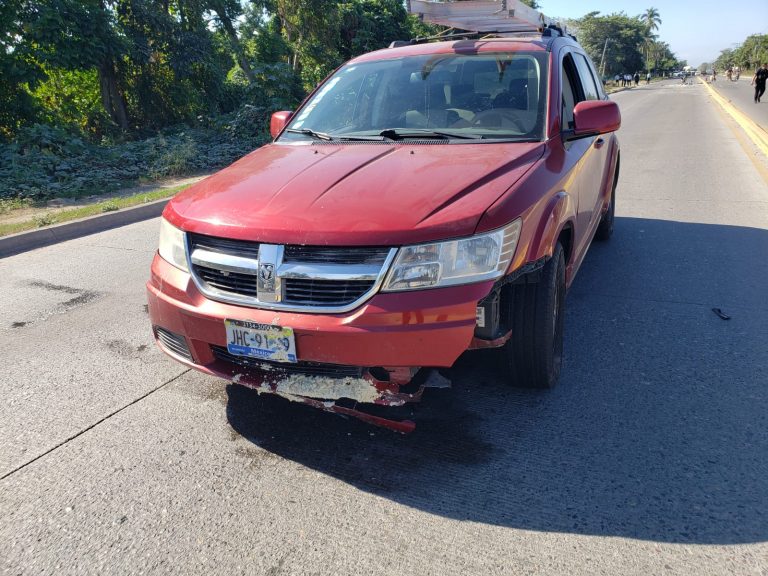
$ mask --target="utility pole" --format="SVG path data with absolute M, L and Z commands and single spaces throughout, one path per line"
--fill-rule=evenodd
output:
M 603 49 L 602 54 L 600 66 L 600 69 L 601 77 L 605 77 L 605 59 L 608 42 L 610 41 L 610 38 L 606 38 Z

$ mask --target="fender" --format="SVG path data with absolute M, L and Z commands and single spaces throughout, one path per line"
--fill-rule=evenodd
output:
M 527 261 L 535 261 L 552 255 L 555 242 L 566 224 L 575 220 L 575 209 L 571 196 L 562 189 L 550 199 L 539 222 L 538 226 L 528 250 Z

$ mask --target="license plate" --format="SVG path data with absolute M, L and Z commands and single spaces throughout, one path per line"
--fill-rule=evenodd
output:
M 271 361 L 291 363 L 297 362 L 294 333 L 292 328 L 235 320 L 226 319 L 225 323 L 227 339 L 227 349 L 230 354 L 241 356 L 253 357 Z

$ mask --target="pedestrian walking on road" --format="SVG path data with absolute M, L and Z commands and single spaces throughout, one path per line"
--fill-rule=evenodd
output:
M 651 74 L 649 71 L 646 75 L 646 84 L 650 84 Z
M 639 85 L 640 77 L 639 73 L 637 71 L 634 75 L 633 79 L 634 79 L 635 86 L 637 86 Z
M 755 87 L 754 102 L 759 103 L 763 94 L 765 93 L 766 87 L 766 80 L 768 80 L 768 63 L 764 63 L 762 67 L 757 70 L 751 82 Z

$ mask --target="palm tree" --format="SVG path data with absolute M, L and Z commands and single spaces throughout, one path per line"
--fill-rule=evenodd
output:
M 658 9 L 651 7 L 645 11 L 645 13 L 641 15 L 641 19 L 644 23 L 650 33 L 658 29 L 660 24 L 662 23 Z
M 645 45 L 646 69 L 650 71 L 650 52 L 653 44 L 657 37 L 653 32 L 659 28 L 659 26 L 662 22 L 659 11 L 655 7 L 651 7 L 638 17 L 643 23 L 645 25 L 646 31 L 644 43 Z
M 652 60 L 653 64 L 650 69 L 655 69 L 659 67 L 660 60 L 666 60 L 671 53 L 669 46 L 666 42 L 652 41 L 650 43 L 648 57 L 649 55 L 649 67 Z

